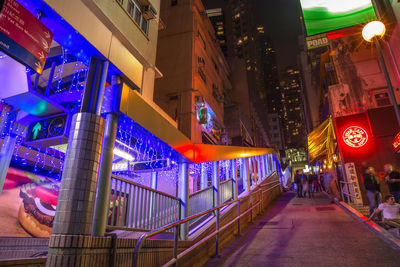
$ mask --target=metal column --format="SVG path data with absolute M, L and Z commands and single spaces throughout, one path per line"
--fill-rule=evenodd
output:
M 178 192 L 181 203 L 180 214 L 180 219 L 182 219 L 186 218 L 189 214 L 189 167 L 188 163 L 181 163 L 179 166 L 179 173 L 178 182 L 179 180 L 178 188 L 179 192 Z M 180 225 L 180 236 L 181 240 L 186 240 L 188 237 L 189 227 L 188 223 L 187 223 Z
M 212 183 L 214 195 L 214 199 L 213 206 L 215 207 L 219 206 L 220 201 L 219 200 L 220 184 L 219 165 L 219 161 L 212 162 L 213 166 L 212 179 Z
M 200 190 L 202 190 L 208 187 L 208 182 L 207 167 L 206 163 L 201 163 L 201 177 L 200 186 Z
M 250 175 L 249 166 L 248 158 L 241 158 L 242 162 L 243 180 L 243 186 L 245 191 L 249 192 L 251 190 L 250 186 L 251 187 Z
M 231 159 L 233 160 L 230 160 L 231 173 L 233 184 L 233 198 L 236 199 L 238 198 L 238 181 L 237 172 L 236 159 Z
M 151 188 L 157 190 L 158 184 L 158 172 L 152 172 L 151 177 Z
M 112 170 L 113 156 L 114 156 L 113 152 L 114 148 L 119 117 L 118 113 L 122 90 L 122 85 L 117 77 L 113 77 L 112 81 L 113 99 L 112 111 L 106 115 L 105 122 L 105 127 L 103 139 L 103 144 L 100 158 L 99 171 L 97 185 L 97 192 L 96 196 L 95 207 L 92 230 L 92 235 L 97 236 L 104 236 L 108 214 L 108 210 L 110 186 L 110 181 Z M 101 110 L 98 107 L 97 110 Z
M 214 207 L 218 207 L 220 204 L 220 184 L 219 161 L 215 161 L 214 163 L 213 161 L 213 167 L 212 182 L 214 194 Z M 220 211 L 218 208 L 216 211 L 216 230 L 218 231 L 219 229 L 219 225 Z M 217 233 L 216 236 L 216 254 L 218 257 L 219 251 L 219 234 Z
M 94 211 L 97 187 L 98 173 L 100 162 L 100 152 L 102 151 L 104 127 L 104 119 L 97 113 L 102 97 L 98 96 L 104 90 L 99 86 L 105 83 L 108 63 L 100 59 L 92 57 L 90 63 L 88 77 L 86 84 L 80 112 L 73 116 L 71 126 L 68 143 L 57 206 L 52 232 L 51 240 L 59 238 L 61 242 L 49 242 L 49 252 L 47 257 L 46 266 L 64 265 L 73 257 L 80 258 L 83 253 L 83 248 L 71 250 L 70 245 L 67 241 L 78 236 L 82 236 L 85 239 L 90 236 L 92 232 Z
M 258 182 L 261 182 L 263 178 L 262 171 L 262 165 L 261 160 L 262 162 L 262 158 L 261 156 L 257 156 L 257 160 L 258 174 Z

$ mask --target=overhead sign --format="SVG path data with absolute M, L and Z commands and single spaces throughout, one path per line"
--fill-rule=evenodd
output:
M 367 143 L 368 139 L 368 135 L 365 129 L 362 128 L 357 126 L 351 126 L 346 129 L 343 133 L 343 140 L 345 143 L 347 145 L 354 148 L 358 148 L 363 146 Z
M 329 46 L 330 44 L 327 34 L 320 34 L 322 35 L 311 36 L 306 38 L 307 49 L 310 50 L 322 47 Z
M 377 19 L 371 0 L 300 0 L 305 25 L 308 36 L 332 31 L 360 24 Z
M 46 26 L 45 26 L 34 16 L 20 4 L 15 0 L 0 0 L 3 4 L 0 15 L 0 49 L 12 57 L 34 70 L 41 75 L 48 54 L 53 37 L 53 35 Z
M 394 150 L 395 153 L 400 153 L 400 131 L 399 134 L 398 132 L 392 142 L 392 146 Z
M 32 122 L 29 126 L 27 136 L 27 142 L 44 141 L 50 139 L 58 138 L 66 136 L 67 124 L 67 120 L 68 116 L 66 114 L 64 115 L 55 116 Z M 60 144 L 60 142 L 57 143 Z

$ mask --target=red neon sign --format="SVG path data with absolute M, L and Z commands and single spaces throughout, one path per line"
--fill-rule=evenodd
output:
M 349 126 L 343 133 L 343 140 L 345 144 L 351 147 L 358 148 L 363 146 L 367 143 L 368 139 L 368 135 L 365 129 L 362 128 L 358 126 Z

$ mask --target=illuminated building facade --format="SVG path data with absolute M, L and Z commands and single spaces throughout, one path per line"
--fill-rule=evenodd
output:
M 215 35 L 219 44 L 221 49 L 225 56 L 227 56 L 227 44 L 226 35 L 225 18 L 223 13 L 222 8 L 218 8 L 214 9 L 207 9 L 206 12 L 214 28 Z
M 285 139 L 285 145 L 286 149 L 295 148 L 306 147 L 306 126 L 304 118 L 304 114 L 302 96 L 302 84 L 300 71 L 294 67 L 288 67 L 283 75 L 281 86 L 282 110 L 280 114 L 282 122 Z
M 167 26 L 165 30 L 160 31 L 157 55 L 157 65 L 164 76 L 155 82 L 155 102 L 163 108 L 178 124 L 179 129 L 195 143 L 222 144 L 227 144 L 228 140 L 225 133 L 224 116 L 224 104 L 230 94 L 232 87 L 228 77 L 230 71 L 220 47 L 215 45 L 219 40 L 215 37 L 213 27 L 206 13 L 201 1 L 178 1 L 173 6 L 168 0 L 161 4 L 161 15 Z

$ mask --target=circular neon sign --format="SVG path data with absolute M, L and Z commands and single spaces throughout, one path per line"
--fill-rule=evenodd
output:
M 363 146 L 367 143 L 368 139 L 368 135 L 365 129 L 362 128 L 357 126 L 351 126 L 346 129 L 343 133 L 343 139 L 346 145 L 347 145 L 351 147 L 358 148 Z

